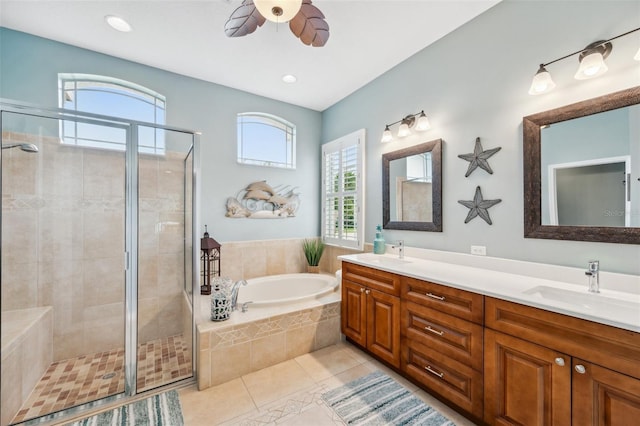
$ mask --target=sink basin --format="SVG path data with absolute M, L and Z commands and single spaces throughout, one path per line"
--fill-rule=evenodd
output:
M 384 265 L 399 265 L 411 263 L 412 261 L 383 255 L 367 254 L 358 256 L 360 259 L 369 263 Z
M 559 302 L 590 310 L 603 310 L 619 312 L 619 313 L 638 316 L 640 312 L 640 300 L 636 300 L 637 296 L 631 294 L 627 295 L 630 300 L 624 300 L 605 296 L 599 293 L 588 293 L 585 287 L 585 291 L 577 291 L 547 286 L 537 286 L 523 292 L 523 293 L 549 301 Z

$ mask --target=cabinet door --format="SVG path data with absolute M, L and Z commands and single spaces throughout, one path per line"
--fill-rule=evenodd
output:
M 485 391 L 484 418 L 486 423 L 498 425 L 569 425 L 571 421 L 571 361 L 570 356 L 488 329 L 485 332 L 485 366 L 484 387 Z
M 626 426 L 640 423 L 640 380 L 625 375 L 578 359 L 573 359 L 573 425 L 599 425 Z
M 366 336 L 366 301 L 365 287 L 343 279 L 342 286 L 341 321 L 342 333 L 361 346 L 365 348 L 367 343 Z
M 367 347 L 371 352 L 392 365 L 396 367 L 400 367 L 400 298 L 374 290 L 368 290 L 364 291 L 367 296 Z

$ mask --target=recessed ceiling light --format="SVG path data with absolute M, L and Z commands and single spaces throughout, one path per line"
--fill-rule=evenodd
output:
M 117 16 L 110 15 L 105 16 L 105 21 L 114 29 L 121 32 L 129 32 L 133 30 L 130 24 L 122 18 Z
M 294 83 L 297 81 L 297 77 L 291 74 L 287 74 L 282 77 L 282 81 L 286 83 Z

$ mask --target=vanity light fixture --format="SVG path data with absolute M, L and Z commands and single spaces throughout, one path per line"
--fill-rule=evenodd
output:
M 603 74 L 609 69 L 604 61 L 604 60 L 610 53 L 613 45 L 609 42 L 604 42 L 600 41 L 591 44 L 585 48 L 585 50 L 579 55 L 580 66 L 574 77 L 579 80 L 594 78 Z
M 635 32 L 640 30 L 640 28 L 637 28 L 606 40 L 600 40 L 590 44 L 583 49 L 546 63 L 540 64 L 539 68 L 533 79 L 528 94 L 535 95 L 546 93 L 550 91 L 556 86 L 546 68 L 549 65 L 575 55 L 579 55 L 578 59 L 580 63 L 578 70 L 574 77 L 579 80 L 594 78 L 603 74 L 609 69 L 604 61 L 608 57 L 612 50 L 612 45 L 611 41 Z M 633 58 L 640 61 L 640 49 Z
M 397 121 L 386 125 L 381 139 L 381 143 L 387 143 L 392 141 L 393 137 L 390 126 L 400 123 L 397 135 L 398 138 L 403 138 L 411 134 L 411 128 L 414 127 L 416 131 L 422 132 L 430 129 L 430 124 L 428 118 L 422 109 L 422 112 L 408 115 Z

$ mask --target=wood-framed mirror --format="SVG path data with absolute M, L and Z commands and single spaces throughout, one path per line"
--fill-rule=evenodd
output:
M 387 229 L 442 232 L 442 139 L 432 141 L 384 154 L 382 158 L 383 196 L 383 227 Z
M 629 89 L 532 115 L 523 118 L 524 212 L 524 237 L 531 238 L 635 244 L 640 244 L 640 85 Z

